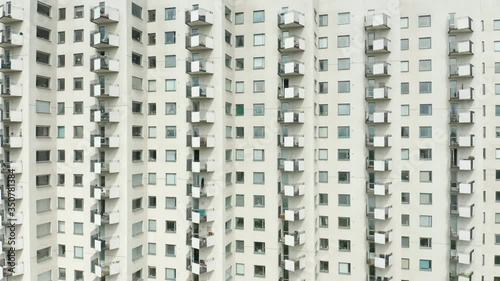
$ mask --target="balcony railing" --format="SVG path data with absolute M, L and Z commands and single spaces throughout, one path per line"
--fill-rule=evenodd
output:
M 387 30 L 391 28 L 391 17 L 388 15 L 384 13 L 377 13 L 375 14 L 369 15 L 365 17 L 365 30 L 369 31 L 370 30 Z
M 215 112 L 210 110 L 204 110 L 192 111 L 188 110 L 187 113 L 187 122 L 194 123 L 214 123 L 215 119 Z
M 302 245 L 305 243 L 306 239 L 306 232 L 304 231 L 295 231 L 291 232 L 284 232 L 284 235 L 281 240 L 285 245 L 293 247 L 295 246 Z
M 464 33 L 473 32 L 473 21 L 470 17 L 466 16 L 464 17 L 453 17 L 449 19 L 449 33 Z
M 392 276 L 390 277 L 373 276 L 372 276 L 369 276 L 368 279 L 368 281 L 389 281 L 393 280 L 393 277 Z
M 116 98 L 120 96 L 120 88 L 118 84 L 111 84 L 108 82 L 101 83 L 99 82 L 95 82 L 90 84 L 90 95 L 91 97 L 102 98 Z
M 118 173 L 120 169 L 119 168 L 119 161 L 108 161 L 100 162 L 93 160 L 95 161 L 91 161 L 91 172 L 93 172 L 97 174 L 105 174 Z
M 91 63 L 90 70 L 94 72 L 99 74 L 102 73 L 115 73 L 119 72 L 120 68 L 120 65 L 118 60 L 110 58 L 106 56 L 99 56 L 101 55 L 97 56 L 91 57 Z
M 191 261 L 190 265 L 191 271 L 193 274 L 200 275 L 204 273 L 215 271 L 216 265 L 215 259 L 211 258 L 208 259 L 199 259 L 199 261 Z
M 1 110 L 2 114 L 2 116 L 1 114 L 2 119 L 1 121 L 5 122 L 9 122 L 18 123 L 23 121 L 23 112 L 20 110 L 11 110 L 7 111 Z
M 214 87 L 205 85 L 197 85 L 195 86 L 187 83 L 186 88 L 186 96 L 187 98 L 196 99 L 200 99 L 205 98 L 209 99 L 214 98 L 215 94 Z
M 383 38 L 366 40 L 365 43 L 365 52 L 368 54 L 385 53 L 389 53 L 391 52 L 390 47 L 390 40 L 384 37 Z
M 120 215 L 118 210 L 113 211 L 101 212 L 97 210 L 95 210 L 94 215 L 94 223 L 99 226 L 107 225 L 116 224 L 120 222 Z
M 473 124 L 475 121 L 475 112 L 473 111 L 465 111 L 467 112 L 454 113 L 450 113 L 450 123 L 469 124 Z
M 95 269 L 95 275 L 102 278 L 102 277 L 111 276 L 115 275 L 120 273 L 120 265 L 119 261 L 108 262 L 106 261 L 101 261 L 96 264 Z
M 301 256 L 296 258 L 292 258 L 286 257 L 280 262 L 280 266 L 286 270 L 292 272 L 294 272 L 302 269 L 305 268 L 306 264 L 305 255 L 303 255 Z
M 5 277 L 18 276 L 24 274 L 24 263 L 22 262 L 17 262 L 16 264 L 10 265 L 1 266 L 1 271 L 0 271 L 4 278 Z
M 370 135 L 366 136 L 366 146 L 369 147 L 379 148 L 390 147 L 392 146 L 392 135 L 374 136 L 368 136 Z
M 191 246 L 192 248 L 200 250 L 200 249 L 214 246 L 215 244 L 216 237 L 213 232 L 208 232 L 207 234 L 201 235 L 197 233 L 193 233 L 192 231 L 188 231 L 186 234 L 187 241 L 187 245 Z
M 290 209 L 284 209 L 282 213 L 279 214 L 279 218 L 286 220 L 284 221 L 289 221 L 294 222 L 292 221 L 297 221 L 305 219 L 305 207 L 298 207 L 300 208 Z
M 0 88 L 1 90 L 0 95 L 6 97 L 22 97 L 23 95 L 23 88 L 22 84 L 17 84 L 7 83 L 3 84 L 4 83 L 0 84 Z
M 472 182 L 452 182 L 450 187 L 450 191 L 453 193 L 466 194 L 470 194 L 474 193 L 474 189 L 475 181 L 470 181 Z
M 117 110 L 111 111 L 113 110 L 107 109 L 100 110 L 96 109 L 91 109 L 90 121 L 93 122 L 101 122 L 116 123 L 120 121 L 120 112 Z
M 98 200 L 115 199 L 119 198 L 120 196 L 120 188 L 117 186 L 93 186 L 94 192 L 94 198 Z
M 304 147 L 305 141 L 305 139 L 303 135 L 288 136 L 284 136 L 278 135 L 278 146 L 289 148 L 298 147 Z
M 305 184 L 303 183 L 289 184 L 285 184 L 281 182 L 278 182 L 278 186 L 279 192 L 285 196 L 292 197 L 301 196 L 305 195 Z
M 451 168 L 453 169 L 457 169 L 463 171 L 470 171 L 474 170 L 474 159 L 461 159 L 459 160 L 451 159 Z
M 1 145 L 2 147 L 7 148 L 22 148 L 23 146 L 23 137 L 15 136 L 9 136 L 11 137 L 5 136 L 5 137 L 0 135 Z
M 5 58 L 5 56 L 1 55 L 0 56 L 0 72 L 19 72 L 23 70 L 23 59 L 19 58 Z
M 212 25 L 214 21 L 214 17 L 213 12 L 200 8 L 195 8 L 197 9 L 192 9 L 185 12 L 185 22 L 187 25 L 192 27 L 195 26 Z
M 294 52 L 301 51 L 305 51 L 305 39 L 301 37 L 294 35 L 290 35 L 292 36 L 284 37 L 279 37 L 278 40 L 278 49 L 281 53 Z
M 118 249 L 120 245 L 120 241 L 119 236 L 113 236 L 104 238 L 97 237 L 94 241 L 94 249 L 100 252 L 107 250 L 113 250 Z
M 2 198 L 4 200 L 8 200 L 9 198 L 13 198 L 16 200 L 24 199 L 23 198 L 23 187 L 21 186 L 7 187 L 3 185 L 0 186 L 1 190 Z M 10 187 L 10 192 L 9 190 Z M 14 190 L 11 189 L 13 188 Z
M 101 5 L 99 5 L 99 6 L 91 8 L 91 19 L 90 17 L 91 22 L 95 23 L 96 24 L 100 24 L 115 23 L 119 22 L 119 10 L 115 8 L 107 6 Z
M 8 239 L 8 236 L 4 236 L 0 241 L 0 249 L 2 249 L 4 251 L 10 251 L 11 249 L 15 251 L 22 250 L 24 249 L 24 238 L 21 236 L 16 237 L 13 239 Z
M 278 65 L 278 74 L 282 77 L 298 76 L 299 75 L 301 76 L 305 74 L 305 65 L 303 62 L 295 61 L 288 61 L 284 62 L 279 62 Z
M 474 147 L 475 143 L 475 135 L 471 134 L 472 135 L 460 136 L 450 136 L 450 146 L 453 147 Z
M 210 75 L 214 73 L 214 64 L 212 61 L 204 59 L 200 59 L 196 60 L 187 59 L 186 62 L 186 73 L 192 75 Z
M 370 241 L 375 242 L 373 243 L 384 245 L 389 243 L 393 241 L 393 230 L 385 231 L 376 231 L 370 230 L 367 239 Z
M 374 63 L 366 64 L 365 72 L 365 76 L 370 78 L 373 77 L 381 77 L 390 76 L 391 74 L 391 64 L 386 62 L 376 62 Z
M 24 42 L 24 37 L 22 33 L 15 33 L 10 30 L 0 30 L 0 47 L 5 48 L 10 48 L 22 46 Z
M 208 50 L 212 50 L 214 46 L 214 41 L 213 37 L 203 34 L 195 34 L 197 35 L 190 34 L 186 34 L 186 49 L 193 51 Z
M 382 100 L 391 99 L 391 88 L 386 86 L 379 86 L 377 87 L 366 87 L 365 90 L 365 99 L 368 100 Z
M 473 47 L 473 43 L 470 39 L 466 41 L 456 42 L 450 42 L 449 45 L 449 56 L 456 56 L 469 55 L 473 55 L 474 52 Z
M 379 207 L 371 208 L 371 207 L 367 209 L 367 217 L 376 219 L 377 220 L 386 220 L 392 218 L 392 215 L 393 211 L 392 212 L 393 207 L 392 206 L 388 206 L 386 207 Z
M 393 260 L 392 253 L 388 254 L 384 254 L 368 253 L 368 258 L 367 260 L 369 265 L 372 265 L 376 267 L 376 268 L 380 268 L 384 269 L 389 267 L 393 264 Z
M 16 22 L 23 21 L 24 17 L 24 9 L 15 5 L 12 5 L 12 1 L 7 1 L 3 3 L 5 4 L 0 5 L 0 23 L 7 24 L 13 23 Z
M 450 91 L 450 100 L 457 101 L 470 101 L 474 100 L 474 88 L 457 89 L 451 88 Z
M 278 89 L 278 99 L 304 99 L 305 95 L 305 90 L 303 87 L 297 86 L 289 86 L 287 87 L 282 89 L 280 86 Z
M 278 110 L 278 114 L 277 121 L 281 123 L 290 124 L 299 124 L 304 123 L 304 112 L 302 111 L 288 111 Z
M 373 193 L 374 195 L 383 196 L 389 195 L 392 194 L 392 182 L 380 183 L 374 182 L 376 183 L 371 183 L 367 181 L 366 183 L 367 193 Z
M 98 136 L 92 135 L 91 138 L 91 147 L 102 148 L 118 148 L 120 145 L 120 140 L 119 136 L 110 136 L 106 137 L 102 136 Z
M 100 31 L 95 31 L 91 33 L 91 37 L 90 44 L 91 47 L 99 49 L 104 48 L 108 48 L 119 47 L 119 35 L 117 34 L 112 33 L 107 30 L 98 30 Z
M 305 15 L 299 11 L 291 10 L 290 11 L 282 12 L 278 14 L 278 24 L 279 28 L 297 28 L 304 27 L 305 25 Z
M 187 159 L 187 171 L 190 171 L 194 173 L 207 172 L 214 172 L 215 170 L 215 160 L 205 160 Z
M 391 171 L 392 169 L 392 159 L 390 158 L 382 160 L 376 160 L 367 158 L 366 161 L 366 166 L 367 170 L 372 171 L 382 171 L 380 172 L 387 171 Z
M 21 161 L 13 162 L 12 161 L 10 162 L 1 161 L 0 163 L 1 167 L 0 165 L 1 172 L 5 174 L 9 174 L 12 171 L 16 174 L 24 172 L 23 171 L 23 166 Z
M 215 147 L 215 136 L 213 135 L 195 136 L 191 135 L 187 135 L 187 145 L 188 147 L 197 148 L 211 148 Z
M 305 169 L 305 163 L 304 159 L 292 159 L 278 158 L 278 168 L 280 171 L 287 172 L 303 172 Z
M 197 223 L 198 224 L 203 223 L 212 222 L 215 220 L 216 216 L 215 209 L 194 209 L 188 208 L 188 212 L 190 211 L 191 218 L 190 219 L 193 223 Z
M 463 65 L 451 65 L 449 66 L 450 72 L 450 78 L 472 78 L 474 77 L 473 73 L 474 67 L 472 64 L 467 64 Z

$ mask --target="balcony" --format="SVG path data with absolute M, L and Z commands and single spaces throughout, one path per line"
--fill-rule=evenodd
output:
M 286 77 L 301 76 L 305 74 L 305 65 L 303 62 L 295 61 L 288 61 L 286 62 L 279 62 L 278 65 L 278 74 L 282 77 Z
M 386 62 L 374 62 L 376 63 L 366 64 L 365 75 L 368 78 L 382 77 L 386 77 L 391 75 L 391 64 Z
M 463 17 L 457 17 L 459 18 L 454 17 L 449 19 L 449 33 L 468 33 L 473 32 L 472 22 L 473 22 L 471 18 L 467 16 Z
M 1 55 L 0 56 L 0 72 L 6 73 L 15 72 L 19 72 L 23 70 L 23 60 L 18 58 L 13 58 L 5 59 L 5 57 Z
M 474 227 L 467 229 L 459 229 L 458 232 L 458 238 L 460 241 L 469 242 L 474 238 Z
M 120 215 L 118 210 L 114 210 L 116 211 L 105 212 L 101 212 L 103 213 L 97 211 L 94 214 L 94 223 L 99 226 L 116 224 L 119 223 L 120 219 Z
M 9 136 L 11 137 L 5 136 L 7 137 L 0 136 L 1 138 L 1 146 L 4 148 L 22 148 L 23 146 L 23 137 Z
M 207 172 L 214 172 L 215 170 L 215 160 L 201 160 L 187 159 L 187 171 L 190 171 L 194 173 Z
M 91 97 L 102 98 L 116 98 L 120 96 L 120 88 L 118 84 L 111 84 L 107 82 L 103 83 L 102 83 L 96 82 L 98 83 L 91 83 L 90 86 L 90 95 Z
M 278 170 L 285 172 L 303 172 L 305 168 L 305 163 L 304 159 L 290 159 L 278 158 Z
M 365 92 L 365 99 L 368 100 L 386 100 L 391 99 L 391 88 L 386 86 L 380 86 L 378 87 L 366 87 Z
M 293 247 L 295 246 L 302 245 L 305 243 L 306 239 L 305 231 L 296 231 L 292 232 L 285 232 L 283 237 L 281 241 L 286 245 L 289 246 Z
M 185 24 L 192 27 L 197 26 L 212 25 L 214 21 L 214 17 L 213 12 L 201 8 L 197 8 L 195 9 L 189 10 L 185 12 Z
M 465 171 L 470 171 L 474 170 L 474 159 L 460 159 L 457 164 L 456 162 L 452 163 L 452 168 L 458 168 L 458 170 Z
M 377 160 L 369 159 L 367 157 L 366 164 L 366 169 L 370 171 L 383 172 L 392 170 L 392 159 Z
M 392 24 L 390 16 L 384 13 L 375 13 L 377 14 L 367 15 L 365 18 L 365 31 L 382 30 L 388 30 L 390 29 Z
M 90 122 L 99 122 L 116 123 L 120 121 L 120 112 L 117 110 L 113 111 L 107 110 L 91 110 Z
M 4 174 L 8 174 L 12 171 L 14 174 L 18 174 L 23 172 L 23 166 L 21 161 L 13 162 L 6 162 L 2 161 L 1 164 L 1 172 Z
M 197 148 L 214 148 L 215 146 L 215 136 L 212 135 L 200 136 L 187 135 L 187 145 L 188 147 Z
M 391 277 L 373 276 L 369 276 L 368 279 L 368 281 L 389 281 L 393 280 L 393 279 L 392 275 Z
M 191 221 L 198 224 L 203 223 L 212 222 L 216 219 L 216 214 L 215 209 L 192 209 L 191 212 Z
M 13 31 L 4 30 L 0 30 L 0 47 L 3 48 L 11 48 L 23 46 L 24 40 L 24 36 L 21 34 L 11 32 Z
M 449 78 L 451 79 L 464 78 L 473 78 L 473 72 L 474 66 L 471 64 L 467 64 L 463 65 L 450 65 L 449 70 L 450 68 L 450 74 Z
M 9 83 L 5 84 L 0 84 L 0 96 L 5 98 L 6 97 L 22 97 L 23 95 L 23 88 L 22 84 L 16 84 Z
M 192 186 L 191 189 L 191 196 L 198 199 L 201 198 L 206 198 L 215 196 L 216 192 L 216 187 L 213 183 L 211 184 L 204 184 L 204 186 L 203 187 L 197 186 Z
M 97 200 L 117 199 L 120 197 L 120 188 L 117 186 L 111 186 L 105 187 L 99 186 L 95 186 L 94 189 L 94 198 Z
M 120 273 L 120 265 L 119 261 L 114 261 L 116 262 L 98 262 L 95 266 L 95 275 L 101 278 L 103 277 L 115 275 Z
M 474 212 L 475 206 L 474 204 L 470 205 L 466 205 L 458 206 L 458 216 L 462 218 L 470 218 L 474 216 Z
M 304 183 L 290 184 L 284 184 L 280 182 L 278 183 L 280 194 L 283 194 L 284 196 L 291 197 L 301 196 L 305 195 L 305 185 Z
M 473 280 L 472 275 L 473 277 L 473 272 L 462 272 L 458 274 L 458 281 L 471 281 Z
M 13 5 L 12 6 L 12 1 L 8 1 L 1 5 L 0 6 L 0 23 L 7 24 L 23 21 L 24 17 L 24 9 L 20 7 Z
M 460 136 L 451 136 L 450 139 L 450 146 L 453 147 L 474 147 L 475 143 L 475 135 L 471 134 L 472 135 Z
M 292 222 L 301 220 L 305 219 L 305 207 L 298 207 L 300 208 L 291 209 L 287 209 L 283 210 L 284 212 L 279 214 L 279 218 L 286 220 L 284 221 L 288 221 Z
M 94 240 L 94 249 L 97 251 L 101 252 L 107 250 L 113 250 L 118 249 L 120 245 L 120 241 L 119 236 L 110 236 L 112 237 L 102 238 L 98 238 Z
M 279 88 L 278 89 L 278 99 L 282 100 L 293 99 L 304 99 L 305 95 L 305 90 L 303 87 L 295 86 L 289 86 L 283 89 Z
M 375 182 L 376 183 L 370 183 L 368 182 L 366 183 L 367 193 L 372 193 L 377 196 L 384 196 L 391 195 L 392 193 L 392 182 L 383 183 L 379 183 Z
M 393 260 L 392 253 L 390 254 L 380 254 L 378 255 L 374 253 L 369 253 L 368 256 L 368 264 L 372 265 L 378 268 L 384 269 L 389 267 L 393 265 Z
M 14 265 L 6 265 L 1 267 L 0 274 L 0 279 L 7 277 L 7 278 L 13 276 L 18 276 L 24 274 L 24 264 L 23 262 L 19 262 Z
M 301 37 L 294 35 L 290 35 L 292 36 L 284 37 L 279 37 L 278 40 L 278 51 L 282 53 L 305 51 L 305 39 Z
M 193 51 L 212 50 L 214 47 L 214 41 L 213 37 L 203 34 L 197 34 L 195 35 L 191 34 L 187 34 L 185 38 L 186 38 L 186 49 Z
M 104 56 L 93 56 L 92 58 L 91 56 L 90 70 L 93 72 L 97 74 L 114 73 L 118 73 L 120 69 L 120 65 L 118 60 L 109 58 L 110 57 Z
M 467 124 L 473 124 L 475 121 L 475 112 L 473 111 L 465 111 L 467 112 L 454 113 L 450 113 L 450 123 Z
M 210 259 L 200 259 L 199 262 L 193 261 L 192 260 L 191 267 L 191 272 L 194 274 L 198 275 L 214 271 L 216 268 L 216 264 L 215 260 L 212 258 Z
M 473 55 L 473 43 L 470 39 L 466 41 L 456 42 L 450 42 L 449 45 L 449 57 L 456 56 Z
M 388 206 L 386 207 L 378 208 L 376 207 L 372 209 L 368 210 L 367 215 L 368 217 L 373 218 L 377 220 L 386 220 L 392 218 L 392 206 Z
M 464 89 L 450 89 L 450 100 L 455 101 L 470 101 L 474 100 L 474 88 L 466 88 Z
M 389 53 L 391 52 L 390 47 L 390 40 L 384 37 L 383 38 L 368 40 L 365 41 L 365 53 L 368 54 L 378 54 Z
M 92 10 L 91 11 L 91 22 L 100 25 L 102 24 L 117 23 L 119 22 L 119 10 L 108 6 L 101 5 L 90 9 Z
M 205 85 L 198 85 L 194 86 L 190 84 L 186 85 L 186 96 L 187 98 L 196 99 L 205 99 L 203 98 L 209 99 L 213 99 L 215 95 L 214 94 L 215 92 L 214 87 Z
M 288 111 L 278 110 L 278 115 L 277 120 L 279 123 L 290 124 L 300 124 L 304 123 L 304 112 L 302 111 Z
M 186 62 L 186 73 L 190 75 L 212 75 L 214 72 L 214 63 L 211 61 L 204 59 L 195 60 L 187 59 Z
M 2 225 L 7 226 L 7 227 L 13 225 L 22 225 L 23 223 L 23 212 L 19 212 L 21 211 L 15 213 L 11 213 L 7 212 L 7 214 L 4 219 L 2 216 Z
M 302 269 L 305 268 L 306 264 L 305 254 L 301 256 L 293 259 L 289 258 L 286 258 L 286 257 L 280 262 L 280 266 L 286 270 L 292 272 L 294 272 Z
M 2 184 L 1 189 L 2 199 L 7 200 L 10 198 L 15 198 L 13 199 L 18 200 L 23 199 L 23 187 L 21 186 L 13 186 L 15 187 L 9 186 L 11 187 L 3 186 Z M 9 188 L 11 189 L 9 192 Z
M 470 194 L 474 193 L 474 186 L 475 182 L 473 181 L 466 183 L 459 182 L 451 183 L 450 191 L 454 193 L 465 194 Z
M 291 11 L 282 12 L 278 14 L 278 27 L 282 29 L 294 28 L 298 28 L 306 26 L 305 25 L 305 16 L 303 13 L 293 10 L 289 10 Z
M 15 251 L 24 249 L 24 238 L 22 237 L 15 237 L 17 238 L 11 240 L 7 238 L 9 237 L 8 236 L 4 236 L 4 237 L 0 242 L 0 249 L 2 249 L 4 251 L 10 251 L 11 249 Z
M 377 244 L 384 245 L 389 243 L 393 241 L 393 230 L 388 230 L 390 231 L 378 231 L 374 232 L 373 237 L 373 241 Z
M 112 33 L 107 30 L 102 30 L 104 31 L 95 31 L 90 34 L 91 35 L 90 40 L 90 46 L 97 49 L 108 48 L 115 48 L 119 47 L 119 35 Z
M 384 135 L 382 136 L 366 136 L 366 147 L 383 148 L 387 148 L 392 146 L 392 135 Z
M 213 233 L 214 232 L 208 232 L 208 234 L 206 235 L 200 235 L 196 233 L 193 234 L 190 230 L 188 233 L 187 231 L 187 244 L 191 246 L 192 248 L 197 249 L 201 249 L 214 246 L 215 244 L 216 238 Z
M 118 173 L 120 169 L 119 168 L 119 161 L 108 161 L 100 162 L 96 161 L 96 162 L 91 163 L 93 168 L 91 171 L 97 174 L 109 174 Z
M 288 136 L 284 136 L 278 135 L 278 146 L 284 147 L 287 148 L 300 147 L 304 147 L 305 141 L 305 139 L 303 135 Z
M 111 136 L 105 137 L 101 136 L 97 136 L 93 135 L 95 136 L 91 136 L 91 147 L 102 148 L 118 148 L 120 145 L 120 140 L 119 136 Z
M 22 111 L 14 110 L 16 111 L 11 110 L 9 111 L 2 111 L 2 120 L 0 121 L 7 122 L 16 122 L 14 123 L 22 122 L 23 120 L 23 113 Z

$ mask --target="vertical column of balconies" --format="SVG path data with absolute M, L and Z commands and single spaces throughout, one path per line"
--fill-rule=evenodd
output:
M 392 209 L 390 202 L 390 197 L 392 193 L 392 182 L 388 181 L 392 166 L 392 160 L 390 154 L 393 138 L 390 132 L 390 125 L 392 121 L 392 114 L 390 104 L 392 89 L 386 84 L 391 74 L 391 65 L 388 61 L 388 56 L 391 52 L 391 42 L 388 38 L 388 34 L 391 28 L 391 18 L 385 13 L 374 13 L 366 16 L 365 21 L 365 28 L 367 37 L 365 45 L 365 51 L 367 58 L 365 73 L 367 84 L 365 91 L 365 97 L 367 110 L 366 117 L 366 145 L 368 152 L 368 156 L 366 160 L 366 168 L 369 179 L 366 183 L 367 201 L 367 214 L 368 222 L 367 237 L 369 248 L 367 255 L 367 262 L 369 269 L 368 281 L 381 280 L 391 280 L 392 276 L 387 272 L 393 262 L 393 253 L 388 249 L 393 239 L 393 231 L 391 227 Z
M 305 91 L 302 85 L 302 80 L 305 73 L 305 66 L 301 59 L 306 47 L 305 39 L 300 36 L 305 25 L 305 18 L 304 14 L 295 10 L 288 10 L 278 14 L 278 26 L 281 34 L 278 39 L 278 47 L 281 57 L 278 63 L 278 73 L 280 81 L 277 91 L 277 97 L 281 103 L 277 115 L 277 120 L 281 127 L 281 132 L 278 136 L 278 145 L 280 149 L 279 157 L 277 162 L 281 177 L 278 183 L 278 193 L 282 195 L 281 204 L 279 210 L 279 216 L 281 223 L 279 240 L 282 244 L 282 251 L 279 258 L 282 269 L 282 280 L 293 280 L 293 272 L 300 270 L 305 267 L 305 255 L 301 250 L 306 238 L 306 233 L 303 223 L 306 211 L 303 200 L 307 186 L 300 180 L 306 166 L 303 157 L 304 137 L 301 133 L 304 121 L 304 112 L 300 110 L 303 106 L 305 95 Z
M 119 173 L 119 160 L 108 160 L 109 155 L 117 155 L 120 144 L 120 137 L 113 133 L 119 129 L 120 113 L 114 106 L 120 96 L 120 87 L 115 81 L 120 68 L 119 61 L 110 54 L 119 49 L 119 35 L 112 32 L 116 27 L 119 21 L 119 9 L 108 6 L 103 1 L 97 6 L 90 9 L 90 21 L 97 25 L 97 30 L 90 33 L 90 46 L 96 49 L 98 55 L 90 58 L 90 70 L 96 74 L 96 79 L 90 82 L 90 96 L 96 98 L 96 104 L 90 110 L 90 121 L 96 124 L 96 130 L 90 133 L 90 146 L 94 148 L 97 159 L 92 160 L 90 169 L 96 176 L 96 180 L 89 186 L 91 195 L 96 201 L 97 208 L 91 211 L 91 220 L 97 228 L 91 233 L 91 246 L 96 250 L 97 258 L 92 260 L 93 271 L 97 277 L 102 278 L 118 274 L 120 270 L 120 262 L 113 256 L 113 251 L 118 249 L 120 245 L 120 236 L 116 235 L 118 223 L 120 222 L 120 213 L 116 207 L 120 196 L 119 186 L 104 184 L 109 179 L 115 179 Z
M 471 87 L 473 75 L 473 66 L 470 62 L 474 53 L 473 43 L 470 39 L 473 32 L 472 18 L 468 17 L 456 17 L 450 14 L 448 31 L 449 41 L 449 50 L 450 128 L 450 172 L 451 176 L 450 193 L 450 281 L 471 281 L 473 273 L 469 268 L 473 261 L 474 249 L 471 242 L 474 238 L 475 228 L 472 220 L 475 210 L 475 206 L 472 197 L 475 187 L 475 182 L 472 177 L 475 161 L 473 154 L 475 143 L 475 136 L 472 132 L 476 114 L 473 110 L 474 94 L 474 88 Z
M 215 219 L 215 209 L 211 208 L 211 202 L 216 192 L 216 185 L 210 180 L 215 169 L 215 160 L 208 158 L 215 146 L 216 137 L 213 133 L 212 128 L 215 121 L 215 113 L 212 106 L 215 93 L 211 80 L 214 70 L 214 63 L 210 59 L 214 44 L 214 39 L 210 34 L 214 19 L 213 12 L 197 7 L 185 12 L 185 23 L 190 27 L 190 31 L 185 37 L 185 48 L 190 51 L 191 55 L 186 61 L 186 73 L 190 76 L 186 85 L 186 97 L 191 100 L 191 105 L 187 110 L 187 120 L 192 126 L 186 137 L 186 145 L 192 149 L 192 153 L 187 160 L 187 170 L 191 172 L 191 177 L 188 181 L 186 187 L 187 196 L 191 196 L 191 205 L 187 208 L 186 217 L 191 223 L 186 232 L 186 244 L 191 248 L 186 258 L 186 267 L 192 274 L 193 280 L 204 280 L 208 276 L 201 276 L 215 270 L 216 262 L 212 254 L 218 248 L 215 244 L 216 238 L 212 225 Z
M 11 0 L 0 4 L 0 21 L 3 25 L 0 31 L 0 43 L 3 53 L 0 57 L 0 70 L 2 77 L 0 84 L 0 95 L 2 102 L 0 109 L 1 122 L 0 141 L 2 160 L 0 164 L 3 182 L 0 187 L 1 196 L 0 205 L 0 233 L 0 248 L 2 252 L 0 256 L 0 278 L 22 275 L 24 271 L 24 263 L 17 261 L 15 265 L 8 263 L 8 257 L 12 255 L 13 251 L 17 252 L 24 249 L 24 240 L 17 227 L 23 224 L 23 212 L 18 210 L 14 211 L 11 206 L 20 204 L 23 198 L 23 187 L 16 183 L 9 181 L 9 175 L 14 174 L 14 181 L 23 171 L 23 162 L 18 160 L 23 146 L 23 140 L 21 129 L 23 118 L 23 113 L 20 105 L 23 94 L 22 84 L 18 82 L 23 70 L 23 59 L 17 55 L 24 43 L 24 35 L 20 32 L 24 17 L 24 8 L 14 5 Z

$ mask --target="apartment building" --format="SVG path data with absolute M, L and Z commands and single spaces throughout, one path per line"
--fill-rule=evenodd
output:
M 500 24 L 499 2 L 493 0 L 465 1 L 393 1 L 289 0 L 285 1 L 191 0 L 179 1 L 113 0 L 103 1 L 13 0 L 0 2 L 1 142 L 2 175 L 0 280 L 26 281 L 31 280 L 161 280 L 212 281 L 229 280 L 328 281 L 332 280 L 403 281 L 430 280 L 471 281 L 500 281 L 500 189 L 495 189 L 500 177 Z

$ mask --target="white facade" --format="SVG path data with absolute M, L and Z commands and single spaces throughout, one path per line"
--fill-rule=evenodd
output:
M 500 281 L 500 192 L 494 187 L 500 176 L 496 161 L 500 158 L 500 97 L 500 16 L 494 12 L 500 7 L 495 1 L 361 1 L 316 0 L 290 1 L 176 1 L 116 0 L 104 1 L 13 0 L 0 2 L 1 135 L 3 180 L 1 210 L 4 258 L 0 260 L 0 280 L 262 280 L 297 281 L 358 280 L 378 281 L 401 280 Z M 8 263 L 9 241 L 15 241 L 14 265 Z M 15 180 L 15 188 L 7 189 L 10 168 Z M 8 227 L 9 218 L 16 226 Z

